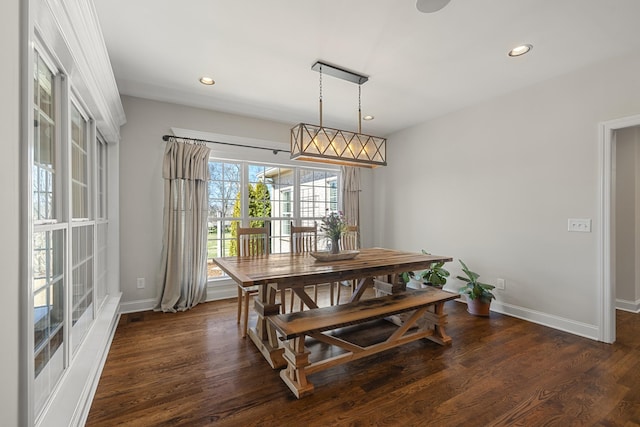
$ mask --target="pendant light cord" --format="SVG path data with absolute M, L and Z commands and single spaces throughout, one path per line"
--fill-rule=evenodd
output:
M 361 84 L 358 84 L 358 133 L 362 133 L 361 126 L 361 116 L 362 118 L 361 111 Z
M 319 119 L 320 127 L 323 127 L 323 110 L 322 89 L 322 65 L 320 65 L 319 72 Z

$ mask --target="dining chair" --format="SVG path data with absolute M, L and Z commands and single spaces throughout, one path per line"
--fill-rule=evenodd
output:
M 346 229 L 342 234 L 340 240 L 341 250 L 347 251 L 350 250 L 359 250 L 359 230 L 358 226 L 348 225 Z M 347 281 L 337 282 L 336 299 L 336 304 L 339 304 L 341 291 L 342 286 L 350 286 L 352 295 L 355 290 L 357 279 Z M 333 296 L 331 302 L 333 305 Z
M 269 254 L 269 232 L 267 227 L 261 227 L 249 228 L 237 227 L 236 243 L 237 257 L 248 257 Z M 258 292 L 258 288 L 254 286 L 246 287 L 238 284 L 238 305 L 237 322 L 239 325 L 242 317 L 242 323 L 241 327 L 242 337 L 246 337 L 248 329 L 248 323 L 249 301 L 251 296 L 255 296 Z
M 350 225 L 346 227 L 346 231 L 342 233 L 340 241 L 342 251 L 343 250 L 355 250 L 359 249 L 359 231 L 358 226 Z
M 292 254 L 308 253 L 309 252 L 317 252 L 317 222 L 314 222 L 314 226 L 296 226 L 291 222 L 290 232 L 291 238 L 291 244 L 290 249 Z M 293 310 L 295 295 L 292 291 L 290 305 L 290 312 L 294 311 Z M 284 289 L 281 293 L 281 300 L 283 312 L 284 312 L 285 298 Z M 317 301 L 318 292 L 316 285 L 312 285 L 314 292 L 314 301 Z M 304 309 L 304 304 L 302 300 L 300 300 L 300 311 Z

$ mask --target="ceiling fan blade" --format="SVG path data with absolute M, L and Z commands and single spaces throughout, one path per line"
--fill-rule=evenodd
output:
M 451 0 L 417 0 L 416 7 L 420 12 L 425 13 L 431 13 L 436 12 L 440 10 L 446 6 Z

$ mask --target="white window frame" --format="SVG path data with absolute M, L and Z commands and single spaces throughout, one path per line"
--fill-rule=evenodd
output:
M 27 209 L 33 226 L 28 228 L 27 285 L 31 288 L 27 319 L 28 362 L 27 369 L 29 383 L 27 387 L 31 402 L 32 417 L 37 420 L 48 407 L 49 403 L 72 364 L 77 352 L 92 326 L 99 308 L 96 303 L 96 279 L 97 223 L 95 217 L 97 210 L 97 166 L 96 145 L 98 141 L 95 120 L 88 114 L 89 110 L 74 90 L 62 67 L 56 66 L 53 57 L 42 43 L 37 40 L 33 43 L 31 65 L 38 55 L 54 75 L 53 83 L 54 87 L 53 111 L 55 127 L 54 168 L 55 172 L 53 214 L 51 218 L 37 219 L 33 214 L 33 174 L 34 156 L 30 153 L 28 177 L 29 196 Z M 50 358 L 36 379 L 35 374 L 35 350 L 34 346 L 35 310 L 33 285 L 34 281 L 33 260 L 34 253 L 33 240 L 35 233 L 62 232 L 63 282 L 64 294 L 62 327 L 63 331 L 62 345 L 56 350 L 55 361 Z M 86 198 L 87 217 L 73 218 L 72 162 L 73 146 L 71 139 L 71 108 L 76 108 L 85 122 L 87 191 Z M 75 334 L 72 318 L 73 304 L 73 263 L 74 257 L 72 241 L 74 231 L 85 226 L 90 234 L 87 239 L 92 245 L 84 249 L 85 255 L 90 258 L 87 273 L 92 287 L 86 292 L 91 294 L 91 301 L 83 313 L 80 327 Z M 33 116 L 35 111 L 34 96 L 31 92 L 29 112 Z M 35 130 L 29 139 L 32 154 L 36 139 Z M 61 369 L 48 373 L 54 362 Z M 104 192 L 108 191 L 108 182 L 104 181 Z M 101 222 L 108 222 L 105 217 Z M 105 297 L 107 292 L 105 284 Z

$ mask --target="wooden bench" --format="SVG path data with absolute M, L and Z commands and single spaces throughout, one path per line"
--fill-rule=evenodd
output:
M 444 302 L 458 298 L 458 294 L 431 288 L 417 290 L 408 290 L 404 292 L 335 306 L 316 308 L 301 312 L 273 315 L 267 317 L 280 334 L 285 346 L 284 355 L 287 367 L 280 372 L 281 378 L 298 398 L 313 393 L 314 385 L 308 381 L 307 376 L 314 373 L 354 360 L 362 358 L 419 339 L 426 338 L 442 345 L 451 344 L 451 338 L 445 334 L 446 315 L 444 311 Z M 358 324 L 411 311 L 402 317 L 401 324 L 385 341 L 366 346 L 361 346 L 325 332 L 348 326 Z M 311 337 L 318 341 L 341 348 L 346 352 L 336 356 L 312 362 L 309 360 L 310 352 L 305 347 L 305 336 Z

